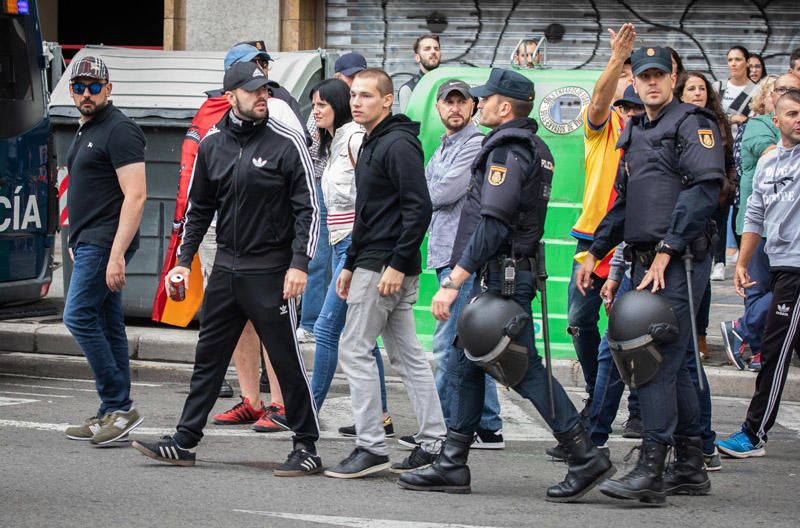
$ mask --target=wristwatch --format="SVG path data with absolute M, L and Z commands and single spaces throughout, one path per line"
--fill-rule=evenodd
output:
M 441 287 L 447 289 L 459 290 L 460 286 L 456 285 L 450 276 L 449 275 L 443 279 L 440 284 Z
M 667 244 L 662 240 L 656 245 L 656 249 L 657 253 L 665 253 L 673 258 L 680 256 L 680 252 L 673 248 Z

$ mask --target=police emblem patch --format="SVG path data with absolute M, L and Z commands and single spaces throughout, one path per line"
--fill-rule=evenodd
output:
M 488 179 L 489 183 L 494 186 L 498 186 L 502 184 L 505 180 L 507 170 L 505 167 L 495 166 L 494 165 L 490 167 Z
M 700 143 L 704 148 L 710 149 L 714 147 L 715 143 L 713 131 L 709 129 L 698 129 L 698 135 Z

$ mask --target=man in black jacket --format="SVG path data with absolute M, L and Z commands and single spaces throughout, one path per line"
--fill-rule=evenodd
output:
M 390 115 L 393 99 L 391 79 L 383 70 L 369 68 L 356 74 L 351 89 L 350 103 L 354 120 L 368 131 L 355 168 L 357 193 L 355 223 L 345 265 L 337 280 L 337 292 L 348 304 L 346 323 L 340 339 L 340 361 L 349 383 L 357 437 L 355 450 L 337 466 L 325 471 L 326 476 L 338 478 L 358 478 L 390 467 L 383 425 L 378 368 L 372 352 L 377 337 L 382 335 L 387 352 L 405 384 L 420 427 L 416 440 L 419 444 L 406 460 L 391 467 L 393 472 L 401 472 L 432 463 L 439 441 L 446 433 L 441 407 L 428 360 L 417 339 L 412 307 L 417 299 L 421 261 L 420 247 L 431 218 L 432 208 L 424 173 L 422 148 L 418 139 L 419 125 L 403 115 Z
M 320 472 L 322 463 L 314 448 L 319 436 L 317 415 L 301 354 L 295 338 L 296 316 L 294 300 L 305 288 L 308 263 L 313 256 L 318 239 L 319 219 L 312 182 L 313 171 L 309 154 L 301 135 L 278 122 L 269 119 L 267 107 L 267 78 L 254 63 L 235 63 L 225 72 L 224 89 L 232 108 L 219 123 L 208 132 L 200 145 L 191 184 L 183 242 L 178 253 L 178 265 L 165 276 L 168 288 L 172 277 L 179 273 L 188 278 L 192 259 L 213 217 L 217 213 L 217 253 L 213 270 L 206 289 L 201 326 L 190 390 L 176 433 L 155 443 L 134 442 L 134 447 L 151 458 L 178 465 L 194 465 L 196 448 L 237 341 L 247 320 L 251 320 L 261 340 L 267 348 L 285 398 L 287 422 L 294 432 L 294 448 L 287 461 L 274 470 L 275 476 L 297 476 Z

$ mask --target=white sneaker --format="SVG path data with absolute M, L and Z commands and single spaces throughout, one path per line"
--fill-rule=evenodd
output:
M 296 335 L 298 342 L 302 344 L 307 343 L 315 343 L 315 338 L 314 334 L 300 327 L 298 327 L 296 331 Z
M 725 264 L 721 263 L 715 263 L 713 266 L 711 275 L 709 280 L 716 281 L 725 281 Z

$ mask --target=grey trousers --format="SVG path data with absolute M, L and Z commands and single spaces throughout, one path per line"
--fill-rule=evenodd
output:
M 354 272 L 347 301 L 348 307 L 345 326 L 339 343 L 339 355 L 343 371 L 348 379 L 357 434 L 356 445 L 378 455 L 388 455 L 383 426 L 379 376 L 373 350 L 377 338 L 381 335 L 391 365 L 399 374 L 405 386 L 420 428 L 416 438 L 427 451 L 435 452 L 435 444 L 447 434 L 439 399 L 429 361 L 417 338 L 412 308 L 417 299 L 419 277 L 406 277 L 399 292 L 391 296 L 381 297 L 377 289 L 380 273 L 358 268 Z

